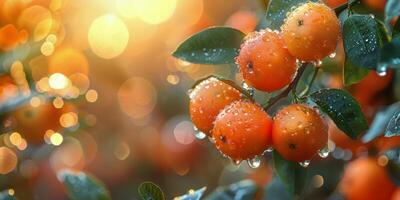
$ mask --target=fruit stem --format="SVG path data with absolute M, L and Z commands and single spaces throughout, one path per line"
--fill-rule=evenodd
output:
M 264 108 L 265 111 L 269 110 L 271 107 L 282 99 L 287 97 L 292 90 L 295 90 L 300 80 L 300 79 L 304 72 L 306 68 L 309 63 L 307 62 L 303 63 L 302 63 L 297 72 L 295 77 L 285 90 L 276 96 L 269 99 L 266 106 Z
M 314 70 L 312 78 L 309 83 L 306 87 L 302 93 L 301 91 L 300 98 L 301 100 L 304 96 L 308 95 L 311 90 L 311 87 L 316 79 L 317 76 L 319 71 L 320 67 L 314 67 Z

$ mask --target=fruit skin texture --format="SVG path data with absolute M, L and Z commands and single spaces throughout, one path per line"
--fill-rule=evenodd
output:
M 246 83 L 259 90 L 270 92 L 278 90 L 289 84 L 292 80 L 297 68 L 296 60 L 287 50 L 280 34 L 267 29 L 267 30 L 256 32 L 247 36 L 245 41 L 242 45 L 239 56 L 237 58 L 237 62 L 244 79 Z
M 213 128 L 213 124 L 219 112 L 225 107 L 235 101 L 241 99 L 241 94 L 238 90 L 226 83 L 214 77 L 211 77 L 194 86 L 196 87 L 191 91 L 189 95 L 190 97 L 189 110 L 192 121 L 199 130 L 210 136 Z
M 333 10 L 327 6 L 321 3 L 314 3 L 310 2 L 302 5 L 289 14 L 282 28 L 283 37 L 289 51 L 294 57 L 304 61 L 310 61 L 321 60 L 335 51 L 339 39 L 340 31 L 340 23 Z
M 227 156 L 236 161 L 239 161 L 249 159 L 261 154 L 271 145 L 271 141 L 272 119 L 261 107 L 254 103 L 249 101 L 236 101 L 224 109 L 217 117 L 214 128 L 212 132 L 212 136 L 215 142 L 217 149 Z
M 347 3 L 347 0 L 323 0 L 323 2 L 331 8 L 335 8 L 345 3 Z
M 384 167 L 378 165 L 376 158 L 360 158 L 356 160 L 349 163 L 345 170 L 343 177 L 339 185 L 339 189 L 344 196 L 348 200 L 390 200 L 392 195 L 396 188 L 395 184 L 391 181 Z
M 369 7 L 377 11 L 379 11 L 383 12 L 385 9 L 385 7 L 387 0 L 362 0 L 362 3 L 366 4 Z
M 273 147 L 287 160 L 295 162 L 300 162 L 311 159 L 317 152 L 319 150 L 323 148 L 327 145 L 328 137 L 328 127 L 325 121 L 321 117 L 317 111 L 304 104 L 293 104 L 279 110 L 274 119 L 272 135 Z

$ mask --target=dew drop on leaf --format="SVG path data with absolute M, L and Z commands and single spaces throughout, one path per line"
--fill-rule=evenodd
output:
M 242 87 L 245 91 L 246 90 L 253 98 L 255 90 L 245 82 L 242 83 Z

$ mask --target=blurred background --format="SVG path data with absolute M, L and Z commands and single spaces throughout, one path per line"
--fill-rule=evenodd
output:
M 187 114 L 188 100 L 186 92 L 197 79 L 212 74 L 217 74 L 227 78 L 234 78 L 236 74 L 235 66 L 201 66 L 174 59 L 171 55 L 179 43 L 192 34 L 210 26 L 226 25 L 237 28 L 247 33 L 255 29 L 264 13 L 266 2 L 241 0 L 64 0 L 0 0 L 0 112 L 1 116 L 0 155 L 0 190 L 7 189 L 21 199 L 67 199 L 64 190 L 55 173 L 65 168 L 89 172 L 104 182 L 111 192 L 113 199 L 135 199 L 137 186 L 144 181 L 152 181 L 161 186 L 169 199 L 184 193 L 191 189 L 206 186 L 211 189 L 249 177 L 263 185 L 271 178 L 271 168 L 265 164 L 257 169 L 251 169 L 246 165 L 235 166 L 217 152 L 210 142 L 196 140 L 192 124 Z

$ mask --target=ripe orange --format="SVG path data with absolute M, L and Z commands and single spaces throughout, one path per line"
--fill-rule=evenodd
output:
M 7 25 L 6 25 L 1 28 L 0 29 L 0 50 L 5 51 L 9 51 L 13 49 L 18 45 L 19 41 L 19 34 L 17 29 L 13 24 L 9 24 Z
M 339 185 L 339 189 L 344 196 L 348 200 L 390 200 L 391 197 L 396 188 L 395 184 L 391 181 L 384 167 L 378 165 L 376 158 L 360 158 L 356 160 L 351 162 L 350 162 L 346 168 L 342 179 Z
M 381 136 L 373 141 L 373 144 L 380 153 L 383 153 L 391 149 L 397 148 L 400 147 L 400 136 L 387 137 Z
M 43 104 L 38 107 L 33 107 L 29 105 L 25 105 L 16 109 L 12 114 L 11 112 L 11 117 L 15 119 L 16 125 L 15 131 L 19 132 L 22 136 L 24 138 L 30 143 L 35 144 L 42 144 L 44 141 L 44 136 L 46 131 L 50 129 L 54 131 L 58 131 L 61 127 L 59 123 L 59 119 L 63 113 L 63 109 L 57 109 L 51 104 Z
M 216 119 L 214 128 L 212 132 L 212 136 L 215 142 L 217 149 L 230 158 L 236 161 L 251 159 L 258 155 L 262 154 L 271 144 L 271 138 L 272 120 L 270 117 L 261 107 L 254 103 L 249 101 L 236 101 L 228 106 L 220 112 Z
M 391 198 L 391 200 L 400 200 L 400 188 L 397 188 L 393 194 Z
M 310 61 L 321 60 L 335 51 L 339 39 L 340 31 L 340 24 L 336 15 L 332 9 L 321 3 L 308 2 L 300 6 L 290 13 L 282 27 L 283 37 L 290 53 L 297 58 L 304 61 Z
M 350 138 L 338 128 L 337 127 L 331 119 L 328 124 L 329 126 L 329 139 L 335 143 L 335 146 L 345 150 L 349 150 L 355 155 L 364 150 L 367 150 L 368 146 L 369 145 L 363 143 L 359 140 L 354 140 Z
M 221 110 L 228 105 L 233 102 L 241 98 L 241 93 L 236 89 L 230 85 L 214 77 L 210 77 L 196 85 L 194 89 L 189 93 L 190 99 L 189 111 L 192 120 L 196 127 L 201 131 L 210 136 L 210 133 L 213 128 L 213 123 L 216 117 Z
M 389 70 L 385 76 L 379 76 L 377 72 L 373 71 L 369 72 L 369 73 L 363 80 L 356 84 L 352 86 L 352 90 L 354 90 L 354 93 L 361 93 L 366 95 L 367 96 L 372 96 L 382 91 L 386 88 L 388 87 L 392 80 L 394 75 L 394 71 L 393 70 Z
M 253 13 L 249 11 L 242 10 L 234 13 L 228 18 L 225 24 L 225 25 L 239 30 L 246 34 L 247 34 L 255 30 L 256 26 L 257 26 L 258 20 L 257 16 Z
M 380 11 L 381 11 L 381 12 L 385 10 L 386 1 L 388 0 L 362 0 L 363 3 L 369 7 L 375 10 Z
M 272 137 L 273 146 L 285 159 L 296 162 L 300 162 L 311 159 L 318 151 L 327 145 L 328 137 L 328 127 L 317 111 L 307 105 L 299 104 L 292 104 L 280 110 L 274 118 Z
M 282 38 L 280 34 L 267 29 L 267 30 L 254 33 L 246 37 L 246 41 L 242 45 L 239 56 L 237 58 L 237 62 L 244 79 L 248 84 L 262 91 L 272 92 L 281 89 L 290 83 L 297 69 L 296 60 L 293 56 L 292 57 L 286 48 Z
M 323 0 L 323 2 L 327 5 L 332 8 L 335 8 L 345 3 L 347 3 L 347 0 Z

